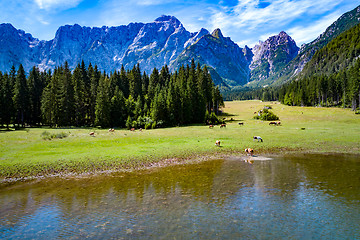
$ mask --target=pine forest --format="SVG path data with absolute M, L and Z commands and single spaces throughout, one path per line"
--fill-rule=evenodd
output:
M 190 65 L 180 67 L 178 71 L 171 73 L 166 65 L 160 71 L 155 68 L 150 75 L 141 72 L 139 65 L 135 65 L 131 70 L 125 70 L 122 65 L 121 70 L 108 73 L 99 71 L 95 64 L 94 68 L 91 63 L 87 66 L 83 62 L 71 71 L 66 61 L 63 66 L 58 67 L 53 71 L 40 71 L 34 66 L 27 76 L 21 64 L 17 71 L 13 66 L 8 74 L 0 72 L 1 89 L 0 102 L 0 124 L 7 127 L 12 124 L 17 127 L 47 125 L 53 127 L 104 127 L 151 128 L 218 121 L 217 115 L 221 106 L 223 106 L 223 100 L 219 90 L 214 84 L 206 66 L 202 68 L 192 60 Z

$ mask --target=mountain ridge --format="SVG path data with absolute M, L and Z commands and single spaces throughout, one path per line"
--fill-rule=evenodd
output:
M 76 24 L 61 26 L 56 32 L 54 39 L 47 41 L 34 38 L 31 34 L 15 28 L 9 23 L 0 24 L 0 71 L 9 71 L 12 65 L 18 66 L 22 64 L 27 72 L 35 65 L 42 70 L 53 69 L 67 61 L 71 69 L 75 68 L 77 64 L 81 62 L 96 64 L 100 70 L 111 71 L 118 70 L 123 66 L 127 69 L 131 69 L 134 65 L 139 64 L 142 71 L 149 73 L 154 69 L 167 65 L 171 71 L 177 70 L 180 66 L 188 64 L 193 59 L 202 65 L 207 65 L 215 80 L 216 84 L 226 88 L 239 86 L 252 87 L 261 87 L 269 85 L 280 85 L 295 78 L 314 55 L 317 50 L 324 46 L 343 31 L 360 22 L 360 5 L 353 10 L 344 14 L 330 26 L 317 38 L 311 42 L 303 45 L 299 48 L 296 43 L 286 32 L 282 31 L 277 35 L 271 36 L 263 42 L 259 41 L 253 48 L 239 46 L 228 37 L 224 37 L 219 27 L 211 33 L 202 27 L 198 32 L 189 32 L 176 17 L 163 15 L 148 23 L 131 23 L 119 26 L 87 27 Z

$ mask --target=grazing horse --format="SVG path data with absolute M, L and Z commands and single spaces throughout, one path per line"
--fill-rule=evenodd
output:
M 107 131 L 112 132 L 116 131 L 112 128 L 111 128 Z
M 221 123 L 220 128 L 226 127 L 226 124 L 222 124 Z
M 95 132 L 90 132 L 89 135 L 91 136 L 95 136 Z
M 214 128 L 214 125 L 209 125 L 209 128 Z
M 131 128 L 130 131 L 135 131 L 135 128 Z
M 240 125 L 244 125 L 244 123 L 242 122 L 237 123 Z
M 269 125 L 275 125 L 276 127 L 277 123 L 278 122 L 270 122 Z
M 280 126 L 281 124 L 280 120 L 279 122 L 276 123 L 277 126 Z
M 219 146 L 220 148 L 220 140 L 216 140 L 215 145 L 215 146 Z
M 263 139 L 259 136 L 253 136 L 253 141 L 258 140 L 259 143 L 259 141 L 263 142 Z
M 251 156 L 253 155 L 254 151 L 254 150 L 250 148 L 246 148 L 245 151 L 245 152 Z

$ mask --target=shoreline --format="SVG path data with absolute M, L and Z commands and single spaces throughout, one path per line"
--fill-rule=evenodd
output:
M 319 152 L 303 151 L 296 150 L 290 151 L 287 149 L 286 151 L 269 153 L 268 151 L 251 156 L 245 154 L 237 151 L 223 152 L 224 153 L 217 152 L 199 155 L 193 154 L 189 157 L 183 157 L 165 158 L 158 161 L 148 162 L 147 163 L 141 162 L 132 166 L 129 165 L 117 166 L 119 168 L 93 170 L 82 172 L 75 172 L 77 171 L 69 172 L 64 171 L 53 174 L 47 174 L 33 175 L 21 177 L 1 177 L 0 182 L 0 187 L 4 187 L 21 182 L 39 181 L 52 178 L 86 178 L 100 175 L 142 171 L 149 171 L 172 166 L 201 163 L 201 162 L 219 159 L 235 161 L 247 161 L 252 163 L 258 161 L 265 161 L 272 160 L 272 158 L 282 155 L 283 156 L 299 155 L 300 154 L 304 155 L 308 154 L 313 155 L 337 155 L 348 154 L 350 153 L 330 152 Z M 360 155 L 359 153 L 352 153 L 351 155 Z

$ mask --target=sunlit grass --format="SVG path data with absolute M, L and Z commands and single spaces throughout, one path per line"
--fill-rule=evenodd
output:
M 348 109 L 332 108 L 290 107 L 275 103 L 263 103 L 259 101 L 244 101 L 240 102 L 227 102 L 224 111 L 227 119 L 232 118 L 236 121 L 229 121 L 226 128 L 215 127 L 211 129 L 204 125 L 137 131 L 133 132 L 119 128 L 112 133 L 106 130 L 92 129 L 56 129 L 34 128 L 24 130 L 0 132 L 0 177 L 18 177 L 59 173 L 92 171 L 118 169 L 144 165 L 167 158 L 183 158 L 192 156 L 219 153 L 241 152 L 248 147 L 254 148 L 256 154 L 279 153 L 291 151 L 316 152 L 360 153 L 360 115 L 356 115 Z M 253 119 L 254 113 L 261 109 L 265 105 L 271 105 L 275 114 L 280 117 L 281 126 L 269 126 L 268 122 Z M 54 135 L 67 135 L 67 137 L 44 140 L 42 136 L 45 130 Z M 263 143 L 254 142 L 251 137 L 257 135 L 264 139 Z M 221 148 L 215 146 L 215 140 L 221 140 Z M 96 132 L 94 138 L 88 134 L 92 131 Z M 245 125 L 239 126 L 238 121 L 243 121 Z

